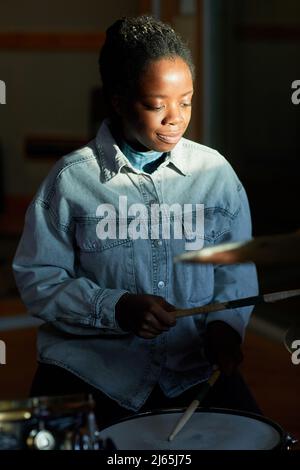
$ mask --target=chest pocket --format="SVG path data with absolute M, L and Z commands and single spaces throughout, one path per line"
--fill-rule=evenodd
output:
M 177 294 L 179 298 L 184 299 L 182 306 L 189 307 L 207 303 L 212 299 L 214 290 L 214 269 L 212 265 L 196 264 L 183 263 L 179 262 L 173 265 L 173 276 L 175 297 Z M 175 240 L 171 246 L 171 251 L 173 257 L 186 252 L 191 252 L 213 244 L 213 238 L 205 225 L 204 210 L 202 214 L 196 214 L 196 209 L 185 213 L 185 217 L 182 217 L 182 231 L 183 235 L 181 240 Z
M 124 289 L 135 292 L 135 276 L 133 246 L 133 240 L 129 238 L 119 238 L 119 222 L 115 220 L 108 220 L 106 238 L 104 231 L 100 229 L 104 226 L 102 218 L 94 217 L 82 218 L 76 222 L 76 238 L 78 265 L 80 271 L 102 287 L 120 289 Z

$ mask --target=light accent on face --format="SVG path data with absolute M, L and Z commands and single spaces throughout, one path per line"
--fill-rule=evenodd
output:
M 149 150 L 164 151 L 170 151 L 177 143 L 185 131 L 189 123 L 191 115 L 191 100 L 193 92 L 193 85 L 192 76 L 189 67 L 180 57 L 171 59 L 166 58 L 150 63 L 140 80 L 139 88 L 136 97 L 134 97 L 126 103 L 126 108 L 122 114 L 123 136 L 126 141 L 134 148 L 138 150 L 143 150 L 143 147 Z

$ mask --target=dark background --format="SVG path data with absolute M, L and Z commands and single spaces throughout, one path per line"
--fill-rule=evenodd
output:
M 7 364 L 0 366 L 0 399 L 26 397 L 35 366 L 35 345 L 36 327 L 31 324 L 18 295 L 11 270 L 11 263 L 23 226 L 26 207 L 43 179 L 58 158 L 88 141 L 95 133 L 103 116 L 100 81 L 98 76 L 97 59 L 106 28 L 120 16 L 151 13 L 172 24 L 190 45 L 197 68 L 196 87 L 192 120 L 187 137 L 218 149 L 230 162 L 238 174 L 248 193 L 253 219 L 254 235 L 272 235 L 300 229 L 299 205 L 300 107 L 292 103 L 292 82 L 300 78 L 300 2 L 296 0 L 116 0 L 105 1 L 93 0 L 37 1 L 2 0 L 0 6 L 0 79 L 6 82 L 6 104 L 0 105 L 0 336 L 7 344 Z M 289 355 L 283 345 L 284 331 L 298 321 L 300 302 L 296 299 L 264 308 L 255 308 L 245 346 L 249 358 L 245 365 L 245 372 L 267 414 L 300 436 L 298 396 L 300 391 L 300 366 L 293 366 Z M 299 287 L 300 268 L 273 268 L 259 268 L 260 289 L 265 292 Z

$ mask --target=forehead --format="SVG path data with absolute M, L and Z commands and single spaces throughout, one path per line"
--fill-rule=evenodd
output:
M 193 82 L 191 72 L 189 67 L 184 60 L 179 57 L 174 58 L 165 58 L 150 62 L 141 75 L 139 81 L 139 95 L 160 95 L 178 92 L 180 95 L 183 91 L 187 92 L 193 90 Z

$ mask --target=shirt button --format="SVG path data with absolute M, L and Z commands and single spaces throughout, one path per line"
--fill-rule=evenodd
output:
M 155 242 L 155 246 L 162 246 L 162 240 L 155 240 L 154 244 Z
M 158 284 L 158 288 L 161 289 L 165 287 L 165 285 L 164 281 L 159 281 Z

